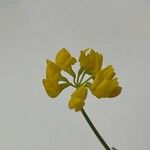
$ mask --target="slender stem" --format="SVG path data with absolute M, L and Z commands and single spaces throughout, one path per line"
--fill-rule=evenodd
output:
M 90 77 L 81 84 L 82 85 L 83 85 L 87 82 L 93 78 L 92 76 Z
M 76 85 L 76 81 L 75 80 L 76 78 L 74 76 L 73 80 L 75 87 Z
M 80 75 L 78 75 L 77 78 L 77 83 L 78 85 Z
M 70 86 L 75 87 L 76 87 L 76 86 L 69 82 Z
M 68 81 L 65 83 L 69 86 L 71 86 L 75 88 L 77 87 L 72 83 Z
M 84 71 L 79 82 L 80 85 L 86 73 L 84 72 L 86 71 Z
M 82 67 L 78 70 L 77 80 L 76 84 L 77 83 L 78 85 L 79 79 L 84 70 Z
M 107 144 L 97 130 L 91 121 L 83 108 L 82 107 L 81 112 L 89 125 L 90 126 L 92 130 L 95 134 L 98 139 L 102 144 L 105 148 L 107 150 L 111 150 Z

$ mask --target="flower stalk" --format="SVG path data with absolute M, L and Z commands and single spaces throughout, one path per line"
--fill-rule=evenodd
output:
M 80 81 L 78 82 L 79 86 L 81 84 L 83 80 L 85 75 L 86 75 L 86 74 L 85 70 L 82 74 Z
M 111 150 L 107 143 L 105 141 L 102 137 L 97 130 L 88 116 L 83 108 L 82 107 L 81 112 L 82 114 L 89 125 L 96 136 L 101 143 L 105 148 L 107 150 Z

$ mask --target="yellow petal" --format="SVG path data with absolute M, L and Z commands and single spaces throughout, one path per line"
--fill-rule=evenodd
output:
M 43 78 L 43 83 L 45 90 L 48 95 L 49 96 L 53 98 L 57 97 L 62 90 L 62 88 L 56 83 L 51 82 L 50 80 L 44 79 Z
M 91 87 L 92 90 L 105 79 L 109 79 L 108 80 L 112 79 L 115 75 L 114 69 L 113 69 L 111 65 L 109 66 L 104 69 L 97 71 L 97 72 L 94 79 L 93 83 Z
M 85 100 L 77 97 L 72 97 L 74 98 L 71 98 L 68 105 L 70 109 L 77 108 L 75 107 L 79 107 L 80 104 L 83 104 L 81 103 Z
M 80 66 L 84 68 L 86 68 L 87 64 L 87 56 L 86 56 L 84 51 L 81 50 L 80 57 L 79 58 Z
M 116 97 L 117 96 L 121 93 L 122 87 L 119 86 L 119 84 L 117 80 L 117 78 L 114 78 L 112 81 L 111 86 L 111 90 L 108 97 L 113 98 L 111 97 Z
M 94 79 L 93 83 L 90 88 L 92 89 L 90 90 L 94 90 L 97 86 L 99 84 L 104 80 L 104 77 L 101 71 L 98 71 Z
M 62 90 L 69 86 L 67 83 L 59 84 L 56 82 L 51 80 L 45 79 L 43 79 L 43 83 L 45 90 L 48 95 L 49 96 L 53 98 L 57 97 L 61 92 Z
M 72 97 L 80 97 L 78 98 L 86 99 L 87 95 L 87 88 L 85 86 L 81 86 L 74 92 L 73 93 L 71 96 Z
M 100 71 L 102 72 L 105 79 L 112 79 L 115 75 L 114 69 L 113 69 L 112 65 L 110 65 L 108 66 L 102 70 Z
M 98 85 L 94 90 L 92 90 L 93 95 L 94 95 L 98 98 L 102 98 L 103 96 L 103 98 L 108 96 L 108 93 L 110 93 L 111 86 L 111 82 L 108 80 L 104 80 L 99 84 Z
M 122 87 L 118 86 L 112 90 L 110 95 L 107 97 L 112 98 L 118 96 L 121 92 L 122 91 Z
M 81 52 L 79 59 L 80 65 L 82 67 L 87 70 L 87 73 L 90 74 L 95 75 L 97 72 L 98 71 L 101 69 L 103 58 L 102 54 L 100 54 L 94 51 L 93 49 L 88 48 L 82 51 Z M 87 54 L 87 55 L 85 54 L 89 51 L 91 52 Z
M 46 74 L 46 78 L 50 80 L 57 80 L 58 81 L 60 79 L 61 75 L 60 71 L 62 70 L 54 63 L 49 60 L 47 60 Z
M 71 109 L 75 109 L 75 111 L 80 111 L 83 107 L 85 103 L 85 100 L 87 96 L 87 88 L 83 86 L 80 87 L 74 92 L 73 93 L 71 96 L 71 98 L 68 104 L 69 108 Z
M 72 64 L 73 66 L 76 62 L 76 60 L 73 56 L 72 58 L 71 55 L 65 48 L 62 48 L 57 54 L 55 59 L 55 63 L 63 70 L 67 72 L 73 76 L 74 74 L 72 68 Z
M 75 109 L 76 112 L 81 110 L 83 107 L 85 103 L 84 101 L 86 100 L 76 97 L 72 97 L 74 98 L 71 98 L 68 104 L 68 107 L 71 109 Z
M 77 112 L 81 110 L 84 106 L 85 105 L 85 101 L 82 101 L 80 104 L 75 107 L 75 111 Z
M 117 79 L 118 78 L 111 79 L 114 71 L 111 66 L 108 67 L 104 69 L 106 70 L 102 70 L 98 72 L 94 80 L 92 85 L 88 86 L 92 93 L 94 95 L 98 98 L 102 98 L 103 96 L 103 98 L 108 97 L 110 98 L 118 96 L 121 92 L 122 88 L 120 87 L 118 82 Z

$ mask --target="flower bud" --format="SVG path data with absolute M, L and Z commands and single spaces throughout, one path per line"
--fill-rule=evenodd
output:
M 49 60 L 47 60 L 46 75 L 46 79 L 43 79 L 43 83 L 45 90 L 48 95 L 49 96 L 53 98 L 57 97 L 62 90 L 68 86 L 70 86 L 67 83 L 59 84 L 59 80 L 60 82 L 63 78 L 61 74 L 61 69 L 54 63 Z

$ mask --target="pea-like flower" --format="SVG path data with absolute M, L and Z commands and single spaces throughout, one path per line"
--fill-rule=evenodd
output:
M 55 60 L 56 64 L 63 70 L 67 72 L 74 77 L 75 77 L 75 74 L 73 70 L 72 69 L 72 65 L 73 65 L 77 62 L 75 58 L 70 56 L 72 55 L 66 50 L 68 49 L 62 48 L 57 54 Z
M 111 98 L 116 96 L 119 95 L 122 89 L 119 85 L 118 80 L 117 82 L 117 78 L 112 79 L 115 75 L 114 69 L 113 69 L 111 65 L 102 70 L 98 71 L 95 78 L 93 82 L 93 84 L 88 84 L 89 87 L 93 95 L 94 95 L 98 98 L 103 98 L 107 97 Z
M 77 89 L 76 90 L 71 96 L 71 98 L 68 105 L 70 109 L 75 109 L 75 111 L 80 111 L 83 107 L 85 103 L 85 100 L 87 96 L 87 88 L 85 86 L 81 86 Z
M 100 53 L 94 51 L 94 50 L 90 48 L 86 48 L 88 49 L 84 49 L 83 52 L 82 50 L 79 58 L 80 66 L 85 69 L 86 69 L 86 72 L 91 75 L 95 75 L 97 72 L 98 71 L 101 69 L 103 58 L 102 54 L 98 54 Z
M 46 92 L 49 96 L 53 98 L 57 97 L 62 90 L 68 86 L 69 86 L 69 85 L 65 83 L 59 84 L 59 80 L 60 82 L 63 78 L 61 74 L 61 69 L 54 63 L 48 60 L 47 61 L 46 75 L 46 79 L 43 79 L 43 84 Z

